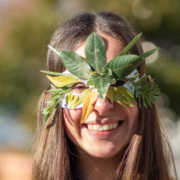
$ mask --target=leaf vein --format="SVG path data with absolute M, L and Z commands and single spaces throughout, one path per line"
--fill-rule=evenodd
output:
M 97 72 L 99 72 L 97 61 L 96 48 L 94 49 L 95 55 L 95 61 Z M 94 47 L 96 47 L 95 40 L 94 38 Z
M 114 72 L 126 67 L 131 66 L 133 64 L 128 64 L 128 65 L 118 68 L 112 71 L 114 71 Z
M 68 58 L 69 59 L 70 59 L 71 62 L 78 66 L 78 68 L 82 70 L 86 75 L 88 73 L 80 67 L 78 65 L 75 61 L 71 60 L 71 58 L 69 58 L 69 55 L 68 57 L 65 53 L 66 58 L 67 56 Z

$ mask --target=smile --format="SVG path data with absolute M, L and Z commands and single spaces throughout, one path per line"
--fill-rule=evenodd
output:
M 99 132 L 113 130 L 117 128 L 123 121 L 119 121 L 121 122 L 116 122 L 108 124 L 101 125 L 99 124 L 87 124 L 87 128 L 91 131 L 94 131 Z

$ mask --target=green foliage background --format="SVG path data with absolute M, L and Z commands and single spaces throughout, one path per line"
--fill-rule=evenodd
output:
M 40 71 L 42 69 L 46 69 L 46 61 L 45 63 L 47 48 L 50 38 L 56 28 L 67 18 L 75 14 L 81 13 L 85 11 L 95 11 L 109 10 L 123 16 L 135 25 L 138 30 L 143 32 L 145 39 L 154 43 L 160 47 L 160 55 L 155 63 L 147 66 L 147 73 L 157 80 L 161 87 L 161 91 L 169 97 L 170 101 L 169 107 L 173 109 L 179 117 L 180 115 L 180 105 L 179 101 L 180 97 L 180 53 L 178 57 L 178 51 L 172 54 L 168 51 L 175 46 L 180 46 L 180 1 L 176 0 L 153 0 L 149 1 L 145 0 L 141 0 L 138 6 L 152 9 L 152 15 L 145 19 L 140 19 L 134 16 L 132 9 L 132 6 L 135 0 L 112 0 L 114 1 L 101 0 L 97 1 L 93 0 L 74 0 L 76 1 L 64 0 L 40 0 L 31 12 L 24 15 L 19 12 L 19 15 L 14 16 L 9 19 L 8 26 L 6 32 L 7 36 L 0 50 L 0 70 L 1 74 L 0 79 L 1 84 L 0 93 L 0 107 L 8 107 L 9 104 L 14 105 L 20 114 L 21 120 L 33 129 L 35 127 L 36 111 L 36 107 L 38 99 L 41 93 L 50 83 Z M 72 8 L 72 3 L 77 5 Z

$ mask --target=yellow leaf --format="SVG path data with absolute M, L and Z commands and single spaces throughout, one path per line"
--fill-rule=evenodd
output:
M 113 91 L 112 87 L 109 87 L 106 95 L 109 99 L 111 102 L 112 104 L 113 102 Z
M 93 109 L 93 104 L 92 106 L 90 99 L 92 91 L 88 96 L 86 96 L 85 100 L 84 100 L 82 112 L 81 123 L 82 124 L 87 118 L 92 111 Z
M 90 103 L 93 105 L 96 101 L 98 97 L 97 93 L 94 91 L 92 91 L 90 95 Z
M 80 81 L 75 78 L 70 76 L 64 76 L 52 77 L 47 75 L 47 77 L 54 85 L 58 87 L 62 87 L 67 85 L 74 84 Z
M 73 95 L 72 94 L 70 101 L 74 101 L 73 100 L 75 96 Z
M 123 102 L 128 105 L 132 107 L 134 107 L 132 103 L 128 98 L 127 100 L 124 96 L 123 98 Z
M 79 99 L 74 105 L 75 106 L 72 106 L 73 109 L 83 102 L 86 96 L 88 96 L 91 91 L 90 89 L 87 89 L 85 90 L 80 94 Z
M 113 91 L 113 97 L 114 101 L 115 101 L 122 105 L 127 109 L 128 109 L 128 105 L 127 107 L 126 103 L 124 103 L 123 98 L 123 96 L 120 91 L 117 87 L 112 87 Z
M 70 103 L 72 97 L 72 93 L 70 92 L 69 92 L 66 97 L 66 106 L 69 102 Z
M 123 97 L 121 93 L 119 91 L 117 87 L 112 87 L 113 93 L 113 99 L 120 104 L 123 105 Z
M 74 96 L 74 98 L 71 102 L 70 107 L 71 109 L 78 100 L 79 100 L 79 96 Z
M 81 122 L 81 124 L 87 119 L 89 115 L 92 111 L 94 107 L 90 102 L 86 113 L 84 118 Z
M 135 100 L 133 95 L 132 94 L 126 87 L 120 86 L 118 88 L 124 97 L 133 103 L 136 103 L 136 100 Z

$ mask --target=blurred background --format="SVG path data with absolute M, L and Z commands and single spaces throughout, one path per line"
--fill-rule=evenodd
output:
M 147 69 L 147 73 L 156 79 L 161 88 L 161 95 L 158 99 L 157 103 L 159 112 L 167 133 L 175 158 L 177 171 L 180 179 L 180 83 L 180 0 L 174 0 L 97 0 L 99 1 L 91 0 L 0 0 L 0 180 L 30 180 L 31 156 L 32 145 L 34 141 L 37 102 L 41 92 L 50 84 L 44 75 L 40 73 L 40 69 L 46 69 L 46 58 L 47 46 L 53 33 L 57 27 L 61 25 L 64 20 L 74 15 L 87 11 L 96 11 L 109 10 L 123 16 L 131 22 L 136 28 L 138 32 L 142 32 L 145 40 L 142 45 L 145 51 L 151 49 L 155 46 L 161 47 L 157 53 L 146 59 Z

